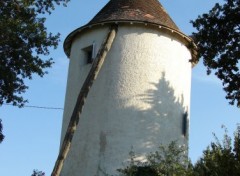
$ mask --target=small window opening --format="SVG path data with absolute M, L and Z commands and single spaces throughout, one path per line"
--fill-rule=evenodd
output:
M 93 43 L 93 44 L 89 46 L 82 49 L 84 51 L 85 55 L 85 59 L 87 64 L 91 64 L 93 61 L 95 57 L 95 43 Z
M 87 64 L 89 64 L 93 62 L 92 54 L 92 50 L 88 51 L 87 52 Z
M 182 133 L 184 136 L 185 138 L 187 134 L 188 122 L 188 114 L 186 111 L 183 115 L 182 126 Z

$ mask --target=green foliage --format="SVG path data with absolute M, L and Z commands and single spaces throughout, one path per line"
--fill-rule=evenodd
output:
M 158 151 L 151 153 L 147 156 L 147 161 L 142 163 L 143 162 L 136 161 L 135 153 L 131 152 L 130 151 L 131 160 L 129 164 L 130 165 L 123 169 L 118 169 L 118 172 L 122 174 L 124 176 L 174 176 L 187 176 L 192 174 L 192 167 L 186 156 L 185 152 L 187 151 L 185 147 L 181 146 L 177 146 L 177 142 L 171 142 L 168 147 L 162 146 L 160 146 Z
M 3 141 L 4 137 L 3 133 L 2 132 L 3 127 L 2 124 L 2 120 L 0 118 L 0 143 Z
M 227 133 L 226 127 L 223 140 L 221 142 L 215 135 L 215 142 L 212 142 L 208 148 L 203 152 L 203 156 L 199 159 L 195 165 L 192 165 L 185 155 L 186 148 L 182 147 L 178 147 L 176 142 L 170 143 L 168 147 L 160 146 L 158 151 L 147 156 L 147 161 L 143 162 L 137 161 L 134 152 L 130 152 L 131 159 L 128 166 L 122 169 L 118 169 L 118 172 L 123 176 L 235 176 L 240 175 L 240 125 L 238 125 L 236 130 L 234 134 L 234 141 L 232 144 L 232 139 Z
M 41 171 L 35 170 L 33 170 L 33 174 L 30 176 L 45 176 L 45 173 Z
M 197 30 L 197 33 L 192 33 L 195 39 L 199 48 L 199 58 L 202 57 L 204 64 L 207 68 L 207 73 L 210 74 L 213 70 L 216 76 L 222 81 L 223 87 L 226 93 L 226 97 L 231 105 L 237 104 L 237 106 L 240 106 L 240 74 L 239 67 L 240 51 L 239 47 L 240 41 L 240 0 L 225 0 L 225 4 L 221 5 L 217 2 L 215 5 L 209 12 L 198 17 L 195 21 L 190 21 Z
M 32 79 L 32 75 L 36 74 L 41 77 L 47 73 L 44 69 L 51 67 L 53 62 L 51 58 L 45 60 L 41 57 L 49 55 L 49 48 L 51 47 L 56 48 L 59 41 L 59 34 L 55 35 L 48 33 L 45 24 L 45 18 L 38 15 L 46 13 L 50 14 L 56 4 L 64 4 L 69 0 L 51 0 L 53 1 L 45 0 L 40 1 L 30 0 L 5 0 L 0 2 L 0 105 L 4 103 L 11 103 L 20 107 L 27 101 L 20 95 L 25 92 L 28 87 L 24 84 L 24 79 Z
M 225 133 L 222 143 L 216 136 L 216 142 L 212 142 L 210 146 L 203 152 L 203 154 L 202 158 L 198 161 L 194 167 L 195 175 L 198 176 L 235 176 L 240 175 L 240 126 L 238 126 L 236 131 L 234 135 L 234 141 L 232 145 L 232 140 L 228 134 L 227 135 L 227 131 L 225 128 Z

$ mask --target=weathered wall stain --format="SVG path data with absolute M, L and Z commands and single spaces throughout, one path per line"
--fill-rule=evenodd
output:
M 105 132 L 101 131 L 99 138 L 100 140 L 99 145 L 100 143 L 100 154 L 104 153 L 106 148 L 107 142 L 107 136 Z

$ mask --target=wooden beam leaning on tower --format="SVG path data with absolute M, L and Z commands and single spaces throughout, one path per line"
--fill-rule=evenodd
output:
M 63 142 L 57 159 L 53 170 L 51 176 L 59 176 L 61 172 L 65 160 L 69 152 L 74 134 L 77 128 L 78 123 L 82 112 L 86 97 L 87 97 L 90 89 L 98 75 L 98 74 L 101 69 L 107 55 L 108 51 L 109 51 L 116 36 L 117 31 L 118 27 L 115 23 L 113 26 L 112 24 L 106 38 L 102 44 L 95 59 L 94 60 L 91 68 L 83 84 L 77 99 L 77 101 L 72 114 Z

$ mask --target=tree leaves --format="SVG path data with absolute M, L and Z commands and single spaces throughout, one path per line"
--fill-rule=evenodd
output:
M 191 163 L 188 160 L 186 153 L 187 149 L 183 146 L 178 146 L 178 142 L 174 141 L 167 146 L 165 146 L 161 145 L 157 151 L 146 156 L 147 160 L 148 161 L 144 162 L 137 161 L 134 152 L 130 151 L 131 160 L 128 166 L 122 169 L 118 169 L 118 172 L 122 174 L 124 176 L 174 176 L 190 176 L 193 172 Z
M 215 5 L 209 12 L 198 17 L 195 21 L 191 21 L 191 22 L 198 32 L 193 34 L 199 48 L 199 57 L 202 57 L 204 65 L 207 67 L 207 73 L 209 74 L 213 71 L 218 78 L 222 81 L 223 88 L 227 94 L 226 97 L 231 105 L 237 104 L 237 106 L 240 106 L 240 73 L 239 69 L 240 51 L 239 47 L 240 43 L 240 0 L 225 0 L 225 4 L 221 5 L 217 3 Z
M 33 174 L 30 176 L 45 176 L 45 173 L 41 171 L 35 170 L 33 170 Z
M 3 133 L 2 132 L 3 127 L 2 124 L 2 120 L 0 118 L 0 143 L 3 141 L 4 137 Z
M 181 146 L 179 148 L 176 142 L 172 142 L 167 146 L 160 146 L 158 151 L 147 155 L 147 162 L 136 161 L 136 158 L 134 152 L 130 152 L 131 160 L 128 166 L 122 169 L 118 169 L 118 172 L 125 176 L 184 176 L 235 176 L 240 175 L 240 125 L 237 125 L 237 129 L 234 134 L 233 143 L 231 137 L 227 133 L 227 129 L 225 127 L 225 132 L 222 142 L 215 136 L 215 141 L 211 143 L 207 149 L 203 151 L 203 156 L 199 159 L 195 165 L 192 165 L 190 161 L 189 162 L 187 158 L 185 152 L 187 152 L 186 148 Z
M 3 1 L 0 1 L 0 105 L 4 103 L 11 103 L 20 107 L 24 105 L 27 101 L 21 95 L 29 88 L 24 84 L 24 79 L 32 79 L 32 75 L 36 74 L 41 77 L 48 72 L 44 71 L 53 64 L 52 58 L 44 59 L 41 57 L 49 55 L 49 48 L 52 47 L 56 50 L 59 40 L 59 34 L 55 35 L 51 33 L 47 33 L 47 30 L 45 26 L 45 18 L 39 16 L 39 14 L 49 13 L 53 10 L 55 5 L 66 4 L 69 0 L 44 0 L 40 1 L 30 0 L 24 0 L 20 1 L 16 0 L 7 0 Z
M 203 155 L 200 160 L 196 163 L 194 167 L 195 175 L 198 176 L 216 176 L 223 175 L 221 176 L 236 175 L 240 175 L 240 160 L 239 156 L 240 146 L 240 127 L 239 124 L 236 131 L 235 130 L 233 146 L 232 141 L 230 137 L 227 133 L 227 131 L 225 131 L 224 137 L 221 143 L 216 137 L 217 141 L 216 142 L 212 142 L 210 146 L 203 152 Z

